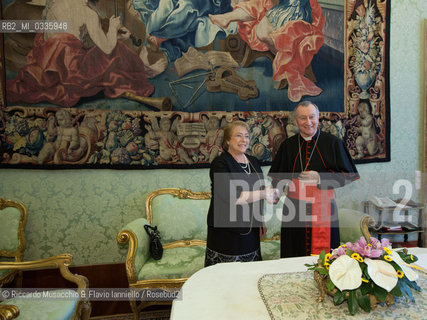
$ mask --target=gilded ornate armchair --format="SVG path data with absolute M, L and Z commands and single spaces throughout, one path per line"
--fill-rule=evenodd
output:
M 0 198 L 0 261 L 12 261 L 19 262 L 23 260 L 23 256 L 26 245 L 25 230 L 27 219 L 27 208 L 21 203 L 14 201 Z M 19 275 L 17 282 L 17 286 L 21 286 L 22 282 L 22 271 L 16 270 L 0 269 L 0 287 L 14 279 L 17 274 Z
M 29 297 L 30 293 L 21 297 L 20 295 L 0 302 L 0 320 L 7 319 L 7 320 L 16 318 L 23 319 L 50 319 L 54 320 L 61 319 L 70 319 L 75 320 L 80 319 L 85 320 L 89 319 L 91 309 L 90 302 L 86 299 L 87 295 L 84 291 L 88 286 L 88 281 L 86 277 L 76 274 L 72 274 L 68 268 L 72 261 L 72 256 L 68 253 L 34 261 L 18 262 L 0 262 L 0 271 L 5 270 L 11 270 L 18 271 L 47 268 L 58 268 L 62 277 L 77 285 L 77 290 L 69 289 L 61 289 L 49 291 L 39 291 L 40 295 Z M 11 291 L 20 289 L 2 289 L 1 297 L 12 296 Z
M 147 219 L 139 218 L 126 225 L 118 234 L 117 241 L 121 244 L 128 244 L 128 251 L 126 259 L 126 269 L 129 287 L 133 289 L 157 289 L 178 290 L 192 274 L 204 267 L 204 262 L 207 230 L 206 219 L 210 201 L 210 192 L 193 192 L 187 189 L 166 188 L 157 190 L 149 194 L 146 199 L 145 206 Z M 149 239 L 144 229 L 145 224 L 157 225 L 161 234 L 164 251 L 162 259 L 156 261 L 149 256 Z M 153 304 L 169 304 L 171 301 L 144 301 L 137 306 L 136 301 L 131 299 L 130 304 L 134 315 L 134 319 L 138 319 L 138 314 L 141 309 Z

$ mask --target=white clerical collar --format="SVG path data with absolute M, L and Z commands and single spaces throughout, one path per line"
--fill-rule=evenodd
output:
M 315 134 L 312 135 L 308 137 L 305 137 L 300 134 L 302 138 L 306 141 L 311 141 L 314 136 L 316 136 L 317 132 L 317 129 L 315 133 Z
M 307 137 L 302 136 L 302 138 L 306 141 L 311 141 L 313 136 L 315 135 Z

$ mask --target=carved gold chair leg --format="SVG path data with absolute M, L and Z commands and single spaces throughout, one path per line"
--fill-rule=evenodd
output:
M 161 302 L 157 301 L 153 302 L 147 301 L 142 301 L 138 304 L 136 300 L 129 300 L 130 304 L 133 315 L 133 320 L 138 320 L 139 318 L 139 313 L 145 309 L 145 308 L 156 305 L 156 306 L 161 305 L 170 305 L 173 303 L 170 301 Z
M 90 315 L 92 310 L 91 303 L 88 301 L 83 301 L 82 303 L 81 301 L 80 319 L 83 320 L 88 320 L 90 319 Z
M 136 300 L 130 300 L 130 304 L 133 315 L 133 319 L 136 320 L 138 320 L 139 312 L 139 310 L 136 303 Z
M 18 288 L 22 288 L 23 278 L 23 272 L 21 271 L 19 271 L 16 278 L 16 287 Z
M 17 318 L 19 315 L 19 310 L 17 306 L 11 305 L 3 305 L 1 306 L 0 307 L 0 320 L 8 320 Z

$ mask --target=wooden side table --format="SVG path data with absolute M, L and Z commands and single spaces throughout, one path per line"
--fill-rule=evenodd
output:
M 403 242 L 394 242 L 394 244 L 407 243 L 409 234 L 418 233 L 417 242 L 417 247 L 422 247 L 423 243 L 423 220 L 424 204 L 410 201 L 404 207 L 400 208 L 397 206 L 380 206 L 370 201 L 363 201 L 362 203 L 364 212 L 371 215 L 371 209 L 375 210 L 379 214 L 373 231 L 378 235 L 378 239 L 381 240 L 382 236 L 393 235 L 403 235 Z M 396 222 L 390 221 L 386 215 L 391 214 L 397 209 L 403 212 L 404 217 L 403 221 Z M 417 223 L 416 225 L 409 223 L 410 217 L 415 214 Z M 400 202 L 400 200 L 396 200 L 396 204 Z

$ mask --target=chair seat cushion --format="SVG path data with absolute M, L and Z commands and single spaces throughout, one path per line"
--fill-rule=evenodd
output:
M 261 244 L 261 253 L 263 260 L 271 260 L 280 259 L 280 240 L 270 240 L 266 241 L 262 241 Z
M 78 300 L 77 293 L 73 290 L 62 289 L 60 290 L 54 290 L 46 297 L 55 297 L 53 298 L 32 298 L 30 293 L 21 297 L 17 297 L 6 300 L 0 303 L 0 304 L 14 305 L 18 307 L 20 312 L 18 319 L 23 320 L 35 320 L 33 319 L 42 320 L 59 320 L 72 319 Z M 43 291 L 37 291 L 43 296 Z
M 149 258 L 138 273 L 138 281 L 142 280 L 157 279 L 168 279 L 187 278 L 197 271 L 204 267 L 205 253 L 205 246 L 193 246 L 189 247 L 182 247 L 166 249 L 164 250 L 162 258 L 160 260 L 156 260 Z

